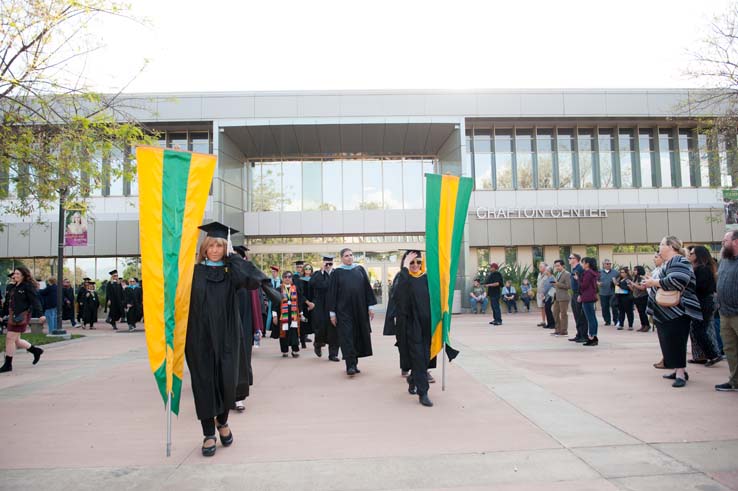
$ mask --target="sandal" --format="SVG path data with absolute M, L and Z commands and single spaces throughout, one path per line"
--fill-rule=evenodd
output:
M 217 427 L 220 438 L 221 444 L 226 447 L 231 445 L 233 442 L 233 436 L 232 431 L 229 430 L 229 432 L 227 436 L 223 436 L 223 434 L 219 431 L 224 428 L 229 428 L 228 424 L 226 423 L 227 424 L 219 425 Z
M 217 440 L 215 436 L 206 436 L 203 441 L 203 445 L 201 449 L 202 453 L 203 456 L 207 457 L 211 457 L 215 455 L 216 451 L 216 446 Z M 204 446 L 204 445 L 208 440 L 212 440 L 214 441 L 214 445 L 209 447 Z

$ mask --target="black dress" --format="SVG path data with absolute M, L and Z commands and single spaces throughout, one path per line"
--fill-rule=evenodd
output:
M 358 358 L 372 356 L 371 329 L 368 308 L 376 304 L 376 297 L 371 287 L 367 273 L 362 266 L 355 266 L 350 269 L 342 267 L 336 268 L 332 274 L 333 278 L 330 284 L 327 300 L 328 311 L 336 314 L 338 332 L 342 354 L 348 368 L 356 366 Z
M 136 323 L 141 321 L 143 314 L 143 302 L 142 289 L 139 287 L 127 287 L 124 292 L 125 304 L 131 306 L 126 309 L 126 321 L 128 325 L 135 326 Z
M 82 321 L 83 325 L 88 325 L 93 326 L 97 321 L 99 305 L 100 305 L 97 293 L 93 290 L 87 290 L 83 293 L 81 293 L 82 299 L 80 306 L 81 306 L 82 316 Z
M 248 395 L 249 385 L 248 369 L 239 304 L 237 293 L 239 288 L 256 289 L 267 276 L 236 254 L 232 254 L 224 260 L 224 266 L 208 266 L 198 263 L 194 268 L 185 351 L 186 360 L 190 371 L 197 418 L 201 420 L 211 419 L 228 411 L 237 400 L 242 400 Z

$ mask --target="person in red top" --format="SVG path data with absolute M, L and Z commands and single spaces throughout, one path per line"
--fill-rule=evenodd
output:
M 599 279 L 599 274 L 596 260 L 590 257 L 586 257 L 581 261 L 584 271 L 580 279 L 578 277 L 579 285 L 579 295 L 578 300 L 581 304 L 588 324 L 588 341 L 584 342 L 584 346 L 598 346 L 597 330 L 598 325 L 595 313 L 595 304 L 597 300 L 597 286 Z

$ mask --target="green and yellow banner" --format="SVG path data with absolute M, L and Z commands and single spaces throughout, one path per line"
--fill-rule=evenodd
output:
M 446 175 L 426 174 L 426 259 L 431 309 L 431 341 L 430 358 L 435 357 L 449 341 L 454 285 L 469 202 L 474 182 L 471 178 Z
M 139 213 L 146 338 L 151 369 L 166 405 L 169 392 L 172 396 L 171 409 L 178 415 L 184 364 L 184 350 L 197 241 L 217 158 L 212 155 L 176 151 L 155 147 L 137 147 L 136 152 L 139 187 Z

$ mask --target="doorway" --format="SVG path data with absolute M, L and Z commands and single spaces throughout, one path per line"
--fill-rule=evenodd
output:
M 400 267 L 394 263 L 384 262 L 367 262 L 364 266 L 367 272 L 377 303 L 375 307 L 375 312 L 385 312 L 391 291 L 392 283 L 395 277 L 400 272 Z

